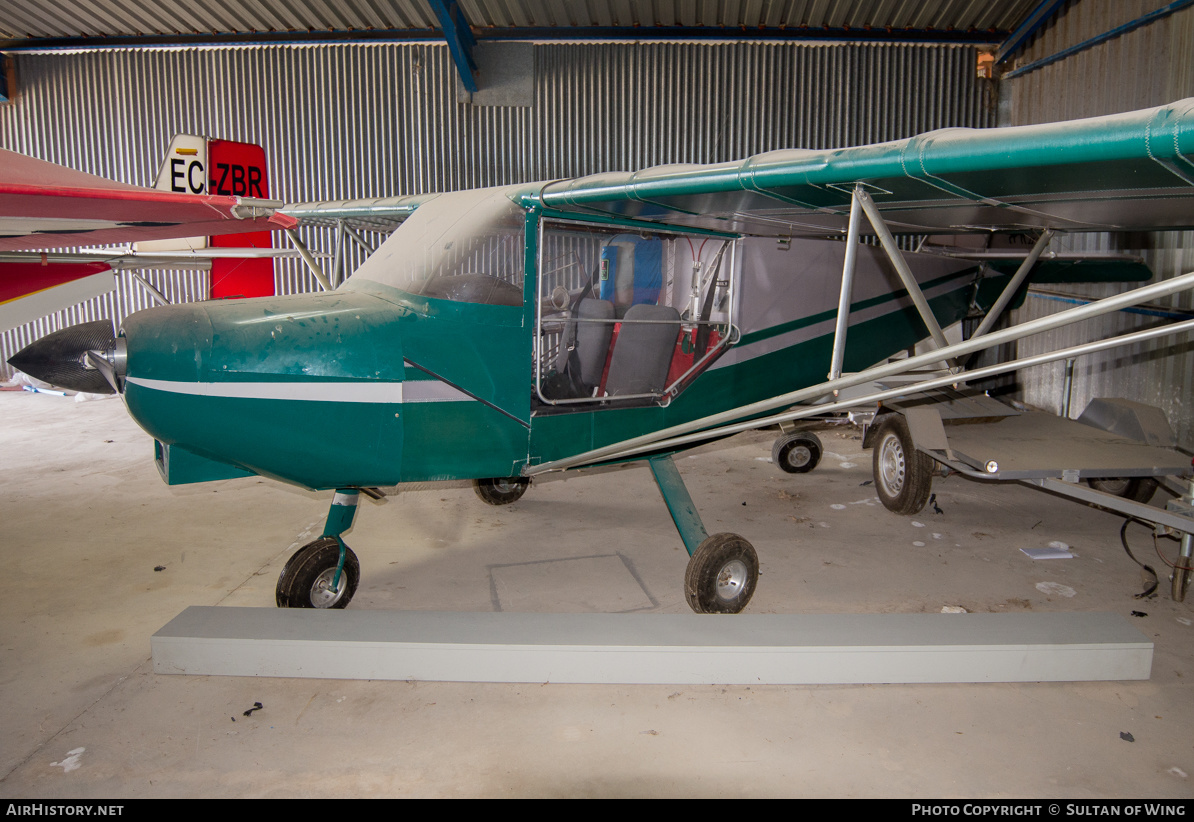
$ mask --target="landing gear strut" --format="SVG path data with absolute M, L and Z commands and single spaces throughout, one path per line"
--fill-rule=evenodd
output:
M 670 456 L 649 458 L 648 462 L 657 484 L 690 557 L 685 578 L 686 599 L 694 612 L 705 614 L 732 614 L 741 612 L 749 602 L 757 585 L 759 570 L 757 554 L 749 542 L 736 534 L 722 533 L 709 536 Z

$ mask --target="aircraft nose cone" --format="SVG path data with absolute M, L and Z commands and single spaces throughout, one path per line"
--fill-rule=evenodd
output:
M 29 345 L 11 357 L 7 362 L 13 367 L 33 377 L 68 390 L 93 393 L 115 393 L 113 363 L 117 342 L 110 320 L 98 320 L 73 326 L 52 333 Z

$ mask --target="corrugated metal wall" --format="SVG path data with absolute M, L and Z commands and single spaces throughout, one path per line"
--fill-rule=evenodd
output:
M 1156 106 L 1194 95 L 1194 11 L 1191 7 L 1051 64 L 1003 82 L 1000 125 L 1020 125 L 1107 114 Z M 1187 336 L 1085 357 L 1076 363 L 1070 415 L 1077 416 L 1092 397 L 1121 396 L 1156 405 L 1165 410 L 1185 447 L 1194 447 L 1194 341 Z M 1017 65 L 1023 66 L 1095 37 L 1158 8 L 1157 0 L 1071 0 L 1016 58 Z M 1076 235 L 1055 240 L 1053 249 L 1097 250 L 1112 249 L 1142 254 L 1159 280 L 1194 270 L 1194 232 L 1168 232 L 1118 237 L 1103 235 Z M 1152 326 L 1164 321 L 1156 316 L 1120 313 L 1020 342 L 1020 354 L 1025 355 Z M 1022 397 L 1027 403 L 1054 411 L 1061 410 L 1064 381 L 1064 363 L 1029 368 L 1020 375 Z M 1052 314 L 1072 305 L 1037 295 L 1013 316 L 1017 321 Z M 1100 297 L 1126 290 L 1126 285 L 1049 286 L 1082 297 Z M 1194 292 L 1170 296 L 1161 303 L 1180 312 L 1194 310 Z
M 723 43 L 615 43 L 535 45 L 535 105 L 526 107 L 478 107 L 457 102 L 457 78 L 446 45 L 396 44 L 188 48 L 17 54 L 18 92 L 13 102 L 0 106 L 0 146 L 126 182 L 149 185 L 173 133 L 186 132 L 261 143 L 270 163 L 272 196 L 292 202 L 428 192 L 542 180 L 676 162 L 714 163 L 780 148 L 841 146 L 901 138 L 939 127 L 993 125 L 996 103 L 986 84 L 975 77 L 976 54 L 972 47 L 879 44 L 857 45 L 727 42 Z M 48 331 L 83 319 L 124 315 L 152 304 L 128 275 L 121 275 L 118 291 L 58 317 L 16 329 L 0 337 L 0 356 L 5 357 Z M 192 299 L 203 292 L 205 274 L 156 271 L 145 276 L 171 298 Z M 288 261 L 278 264 L 278 291 L 286 293 L 317 288 L 300 263 Z M 309 243 L 331 251 L 330 237 L 307 235 Z

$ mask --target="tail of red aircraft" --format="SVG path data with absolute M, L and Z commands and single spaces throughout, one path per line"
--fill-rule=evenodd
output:
M 269 181 L 264 149 L 257 144 L 180 134 L 172 140 L 167 156 L 159 170 L 155 188 L 183 193 L 269 198 Z M 273 262 L 268 258 L 221 258 L 212 260 L 209 299 L 268 296 L 275 294 Z M 272 248 L 271 232 L 266 231 L 138 245 L 139 249 L 158 251 L 203 248 Z
M 114 290 L 116 281 L 109 265 L 90 256 L 63 251 L 22 259 L 0 260 L 0 333 Z M 178 193 L 222 195 L 269 199 L 269 184 L 264 150 L 255 144 L 190 135 L 176 135 L 157 174 L 155 189 Z M 208 299 L 266 296 L 275 294 L 272 258 L 217 257 L 211 263 Z M 206 248 L 271 248 L 272 242 L 269 230 L 249 233 L 138 242 L 137 251 L 166 254 Z M 75 218 L 53 205 L 42 221 L 31 230 L 56 235 L 68 230 L 83 232 L 101 227 L 102 217 L 88 211 Z M 97 181 L 78 182 L 84 175 L 61 168 L 62 180 L 16 179 L 14 183 L 85 187 Z M 32 217 L 0 219 L 0 236 L 29 234 Z

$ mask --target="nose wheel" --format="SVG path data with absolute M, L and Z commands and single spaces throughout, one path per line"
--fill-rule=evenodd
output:
M 360 576 L 360 566 L 355 554 L 342 540 L 340 535 L 351 528 L 356 514 L 360 491 L 354 488 L 337 489 L 332 500 L 323 534 L 320 538 L 304 546 L 292 555 L 281 571 L 276 588 L 276 602 L 279 607 L 333 609 L 344 609 L 356 591 Z
M 288 560 L 279 577 L 276 590 L 277 607 L 332 609 L 344 609 L 355 593 L 360 577 L 359 562 L 354 552 L 345 545 L 344 567 L 340 568 L 341 541 L 334 537 L 323 537 L 302 547 Z

